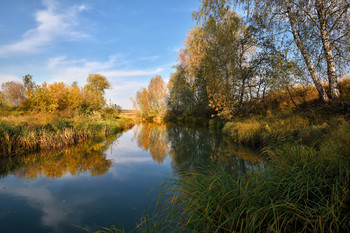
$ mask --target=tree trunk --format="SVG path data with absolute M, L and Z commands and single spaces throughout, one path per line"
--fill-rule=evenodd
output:
M 244 96 L 245 88 L 245 83 L 246 79 L 244 76 L 242 79 L 242 84 L 240 92 L 239 106 L 242 106 Z
M 301 40 L 298 33 L 293 16 L 291 14 L 290 10 L 291 10 L 290 6 L 287 6 L 287 10 L 288 16 L 292 31 L 295 42 L 301 53 L 307 66 L 309 72 L 312 78 L 320 97 L 323 102 L 329 102 L 329 99 L 326 92 L 321 83 L 319 79 L 315 69 L 311 61 L 310 57 Z
M 338 99 L 340 96 L 340 94 L 337 81 L 336 72 L 336 68 L 334 58 L 331 47 L 329 39 L 329 35 L 326 28 L 325 12 L 319 0 L 316 1 L 316 6 L 318 18 L 320 23 L 320 28 L 319 26 L 324 51 L 327 64 L 327 72 L 328 76 L 330 93 L 332 100 Z

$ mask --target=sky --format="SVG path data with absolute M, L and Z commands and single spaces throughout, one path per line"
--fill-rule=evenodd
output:
M 186 38 L 186 32 L 197 23 L 192 18 L 192 12 L 198 10 L 199 0 L 50 0 L 16 0 L 10 1 L 0 0 L 0 83 L 8 81 L 21 81 L 24 75 L 31 74 L 35 83 L 41 83 L 45 81 L 49 83 L 60 82 L 71 84 L 76 80 L 80 86 L 85 85 L 87 76 L 92 73 L 98 73 L 103 75 L 111 82 L 112 88 L 106 92 L 106 98 L 126 109 L 133 108 L 129 97 L 134 97 L 137 90 L 148 85 L 150 79 L 156 75 L 161 75 L 164 80 L 168 81 L 171 73 L 175 71 L 171 67 L 176 64 L 179 49 L 183 46 L 183 42 Z

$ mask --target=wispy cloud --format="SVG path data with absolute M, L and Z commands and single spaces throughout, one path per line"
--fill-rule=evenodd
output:
M 140 69 L 118 69 L 118 67 L 125 66 L 129 63 L 125 60 L 123 60 L 118 56 L 110 56 L 108 60 L 104 62 L 94 61 L 90 61 L 85 59 L 75 60 L 69 60 L 64 56 L 60 56 L 49 59 L 47 65 L 47 69 L 54 75 L 51 77 L 51 81 L 63 81 L 68 83 L 73 81 L 77 81 L 81 84 L 84 84 L 86 79 L 89 74 L 94 73 L 99 73 L 107 77 L 111 81 L 115 80 L 118 78 L 122 78 L 142 76 L 154 75 L 163 71 L 163 68 L 157 68 L 144 70 Z
M 48 82 L 61 81 L 69 84 L 76 80 L 80 86 L 85 85 L 87 76 L 92 73 L 98 73 L 103 75 L 112 83 L 112 88 L 106 92 L 106 98 L 119 105 L 125 108 L 131 109 L 132 105 L 129 98 L 135 95 L 136 91 L 143 87 L 147 86 L 149 79 L 153 76 L 162 72 L 164 69 L 160 67 L 149 69 L 132 69 L 120 68 L 128 66 L 128 61 L 121 56 L 115 55 L 117 56 L 111 56 L 106 62 L 90 61 L 85 59 L 75 60 L 70 60 L 63 56 L 55 57 L 48 60 L 47 67 L 48 72 L 52 74 Z
M 18 41 L 10 44 L 0 46 L 0 57 L 7 57 L 14 54 L 23 53 L 34 53 L 43 48 L 56 39 L 75 40 L 87 37 L 88 35 L 76 29 L 79 24 L 79 13 L 88 9 L 86 5 L 73 6 L 69 8 L 61 9 L 56 1 L 52 0 L 47 0 L 42 2 L 46 9 L 37 11 L 34 16 L 37 26 L 33 29 L 26 31 Z
M 154 61 L 159 59 L 160 58 L 162 57 L 160 55 L 156 55 L 154 56 L 149 56 L 143 57 L 139 57 L 138 60 L 145 61 Z
M 116 78 L 119 77 L 125 77 L 140 76 L 153 75 L 158 73 L 162 71 L 164 69 L 160 68 L 156 68 L 158 69 L 148 70 L 121 70 L 103 71 L 101 73 L 108 77 Z

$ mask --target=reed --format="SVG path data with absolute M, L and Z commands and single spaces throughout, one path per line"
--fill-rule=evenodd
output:
M 132 119 L 128 119 L 120 118 L 122 119 L 110 120 L 100 120 L 82 119 L 69 121 L 65 119 L 56 119 L 50 122 L 43 124 L 29 124 L 28 122 L 4 121 L 0 121 L 0 155 L 7 156 L 28 151 L 32 151 L 53 149 L 79 143 L 85 141 L 89 138 L 99 136 L 107 136 L 115 134 L 131 127 L 133 123 Z

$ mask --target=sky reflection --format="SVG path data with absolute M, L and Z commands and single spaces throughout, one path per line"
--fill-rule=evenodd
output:
M 137 125 L 133 129 L 106 141 L 102 139 L 58 151 L 44 152 L 0 160 L 0 193 L 0 229 L 5 232 L 80 232 L 74 225 L 78 225 L 91 230 L 96 230 L 96 226 L 108 226 L 121 223 L 127 226 L 133 226 L 148 208 L 152 208 L 151 201 L 159 191 L 158 187 L 165 178 L 174 175 L 179 171 L 192 169 L 201 164 L 209 164 L 218 161 L 223 161 L 237 171 L 242 172 L 256 167 L 253 161 L 256 156 L 253 152 L 246 148 L 239 148 L 231 145 L 230 140 L 225 140 L 221 135 L 211 134 L 206 130 L 200 130 L 192 128 L 171 127 L 152 125 Z M 237 150 L 234 156 L 233 150 Z

